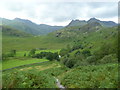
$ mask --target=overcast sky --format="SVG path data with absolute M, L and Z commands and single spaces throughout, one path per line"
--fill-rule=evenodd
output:
M 118 22 L 118 3 L 116 2 L 41 2 L 38 0 L 2 0 L 0 3 L 0 17 L 9 19 L 13 19 L 17 17 L 20 18 L 24 19 L 28 19 L 38 24 L 58 25 L 62 25 L 63 26 L 67 25 L 70 21 L 76 19 L 83 20 L 87 20 L 93 17 L 97 18 L 101 20 L 104 20 Z

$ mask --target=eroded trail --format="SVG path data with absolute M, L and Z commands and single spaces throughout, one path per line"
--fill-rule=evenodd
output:
M 56 81 L 57 86 L 62 90 L 65 90 L 65 87 L 62 85 L 61 85 L 60 81 L 56 78 L 54 77 Z

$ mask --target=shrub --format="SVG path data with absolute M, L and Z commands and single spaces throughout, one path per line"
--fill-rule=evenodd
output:
M 65 49 L 61 49 L 59 54 L 62 56 L 63 56 L 69 53 L 69 50 Z
M 82 53 L 83 55 L 87 57 L 87 56 L 91 56 L 91 52 L 88 50 L 83 50 Z
M 95 56 L 90 56 L 86 58 L 86 61 L 90 64 L 96 64 L 97 60 Z
M 75 63 L 76 63 L 75 60 L 71 59 L 68 59 L 66 63 L 65 63 L 67 67 L 71 68 L 74 67 Z
M 107 55 L 103 57 L 103 58 L 98 61 L 98 63 L 102 64 L 111 63 L 116 63 L 118 60 L 115 54 L 109 54 L 111 55 Z
M 6 60 L 8 57 L 8 55 L 6 54 L 2 54 L 2 60 Z
M 58 52 L 53 53 L 51 52 L 42 52 L 38 54 L 36 54 L 32 57 L 35 58 L 45 58 L 51 61 L 54 60 L 58 60 L 59 62 L 59 57 Z
M 56 88 L 55 80 L 52 76 L 51 78 L 51 75 L 43 73 L 44 72 L 39 72 L 34 69 L 33 70 L 23 71 L 17 71 L 17 70 L 13 72 L 8 72 L 10 73 L 3 74 L 3 88 L 39 88 L 37 89 L 42 88 Z M 9 76 L 9 81 L 8 79 Z
M 29 57 L 30 56 L 36 55 L 35 54 L 36 49 L 32 49 L 29 53 Z

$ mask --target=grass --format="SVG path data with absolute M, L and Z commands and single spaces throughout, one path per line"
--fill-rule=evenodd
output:
M 61 70 L 61 64 L 60 66 L 59 62 L 55 61 L 49 61 L 51 62 L 41 63 L 40 63 L 36 65 L 22 67 L 15 69 L 10 70 L 3 72 L 2 77 L 3 75 L 3 87 L 6 88 L 11 88 L 9 87 L 14 88 L 57 88 L 56 82 L 54 77 L 50 74 L 52 73 L 56 75 L 58 75 L 64 72 L 66 70 L 62 68 Z M 6 79 L 9 77 L 9 80 Z
M 18 66 L 29 64 L 42 62 L 49 61 L 46 59 L 41 59 L 31 58 L 27 58 L 25 59 L 24 57 L 24 60 L 17 59 L 7 60 L 2 62 L 2 69 L 6 69 Z
M 48 62 L 42 63 L 31 65 L 33 66 L 27 66 L 17 69 L 23 71 L 29 70 L 33 70 L 34 69 L 38 71 L 43 71 L 49 69 L 61 67 L 62 66 L 58 63 L 60 62 L 55 61 L 52 61 Z
M 85 66 L 81 66 L 77 68 L 72 69 L 69 71 L 59 76 L 59 78 L 64 86 L 66 87 L 73 88 L 117 88 L 118 86 L 118 64 L 102 64 L 104 65 L 99 65 Z
M 96 65 L 80 66 L 76 68 L 70 69 L 67 68 L 61 65 L 59 62 L 55 61 L 50 61 L 52 62 L 41 63 L 36 65 L 21 67 L 17 69 L 15 69 L 8 71 L 3 72 L 3 87 L 4 87 L 10 88 L 12 84 L 12 88 L 18 87 L 23 88 L 39 88 L 37 87 L 43 88 L 41 87 L 48 88 L 57 88 L 55 81 L 53 77 L 54 76 L 58 78 L 60 78 L 59 79 L 65 87 L 72 88 L 117 88 L 118 84 L 118 64 L 110 64 Z M 7 80 L 8 76 L 10 77 L 10 80 Z M 13 82 L 17 82 L 16 83 L 11 83 Z M 17 73 L 17 77 L 16 75 Z M 51 85 L 50 83 L 51 81 Z
M 3 36 L 2 40 L 3 48 L 2 46 L 3 52 L 3 53 L 7 52 L 14 49 L 14 50 L 21 51 L 30 51 L 31 49 L 38 48 L 43 48 L 51 50 L 62 49 L 60 48 L 66 47 L 66 45 L 70 42 L 65 41 L 67 42 L 65 42 L 55 37 L 53 38 L 54 37 L 49 38 L 49 36 L 45 36 L 47 37 L 43 36 L 29 37 L 19 38 L 21 37 L 15 37 Z
M 33 69 L 32 70 L 22 71 L 18 71 L 14 70 L 14 72 L 4 73 L 3 76 L 3 80 L 2 85 L 3 83 L 3 88 L 57 88 L 54 77 L 51 76 L 51 75 L 44 73 L 36 71 L 38 70 Z M 10 77 L 9 78 L 9 79 L 6 78 Z

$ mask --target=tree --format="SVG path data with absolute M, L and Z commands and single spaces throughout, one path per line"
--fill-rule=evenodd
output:
M 6 60 L 8 57 L 8 55 L 4 54 L 2 54 L 2 60 Z
M 14 57 L 16 54 L 16 50 L 12 50 L 6 55 L 9 57 Z
M 54 57 L 53 53 L 49 52 L 48 54 L 47 52 L 46 58 L 51 61 L 55 58 Z
M 36 49 L 32 49 L 29 53 L 29 57 L 30 56 L 36 55 L 35 54 Z
M 71 50 L 71 48 L 69 44 L 68 43 L 67 48 L 68 52 L 72 51 Z
M 112 44 L 108 43 L 103 43 L 103 44 L 100 48 L 99 50 L 95 51 L 94 50 L 94 54 L 98 60 L 99 59 L 100 59 L 107 55 L 112 54 L 110 53 L 115 53 L 113 51 L 114 47 L 113 49 L 114 46 Z
M 16 50 L 11 50 L 11 54 L 12 52 L 15 56 L 16 54 Z
M 91 56 L 91 52 L 88 50 L 83 50 L 82 53 L 85 57 L 90 56 Z
M 68 59 L 66 63 L 65 63 L 67 67 L 71 68 L 75 65 L 75 61 L 72 59 Z
M 26 53 L 24 53 L 24 58 L 26 55 Z
M 59 61 L 59 57 L 58 52 L 56 52 L 52 55 L 54 55 L 54 59 Z
M 62 56 L 63 56 L 69 53 L 69 50 L 65 49 L 61 49 L 59 54 Z

